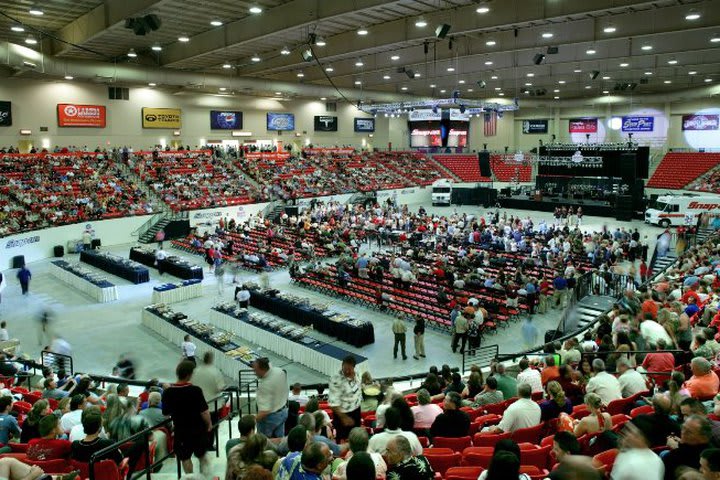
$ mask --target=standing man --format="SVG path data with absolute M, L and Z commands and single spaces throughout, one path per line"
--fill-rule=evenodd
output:
M 155 264 L 158 269 L 160 275 L 163 275 L 164 271 L 164 265 L 163 263 L 167 257 L 167 252 L 166 252 L 162 249 L 161 245 L 157 251 L 156 250 L 155 257 Z M 161 244 L 162 246 L 162 241 Z
M 184 340 L 181 346 L 182 355 L 184 359 L 191 361 L 194 364 L 196 364 L 196 360 L 195 355 L 197 347 L 191 340 L 189 333 L 184 336 Z
M 86 230 L 82 233 L 82 235 L 83 251 L 87 251 L 91 250 L 92 235 L 91 235 L 90 231 Z
M 361 426 L 361 413 L 360 406 L 362 399 L 362 391 L 360 387 L 360 382 L 355 370 L 356 360 L 353 355 L 348 355 L 343 359 L 341 371 L 331 377 L 329 385 L 329 395 L 328 402 L 334 413 L 333 423 L 336 430 L 336 441 L 339 442 L 347 438 L 351 429 L 357 426 Z
M 262 357 L 253 362 L 252 367 L 258 379 L 258 386 L 256 397 L 258 412 L 256 416 L 257 430 L 269 438 L 283 438 L 285 423 L 288 417 L 287 399 L 289 390 L 286 373 L 278 367 L 271 367 L 268 358 Z
M 463 355 L 467 340 L 467 334 L 469 327 L 469 322 L 474 319 L 475 311 L 470 305 L 463 310 L 462 315 L 458 315 L 455 321 L 451 347 L 454 354 L 457 351 L 458 343 L 460 343 L 460 353 Z
M 398 347 L 400 344 L 403 360 L 407 360 L 406 351 L 406 334 L 407 328 L 402 319 L 396 318 L 392 325 L 392 331 L 394 334 L 394 340 L 393 355 L 394 359 L 397 359 Z
M 425 321 L 422 317 L 418 316 L 413 330 L 414 336 L 415 354 L 413 358 L 417 360 L 419 359 L 419 357 L 425 358 L 424 336 L 425 330 Z
M 160 229 L 156 234 L 155 239 L 157 243 L 158 241 L 158 247 L 161 251 L 163 248 L 163 244 L 165 237 L 165 233 L 163 229 Z
M 192 455 L 194 454 L 200 461 L 200 471 L 202 475 L 209 476 L 209 462 L 206 455 L 208 448 L 208 433 L 212 431 L 212 425 L 209 411 L 200 388 L 190 383 L 195 367 L 195 363 L 183 359 L 176 368 L 177 382 L 164 390 L 162 398 L 162 414 L 172 416 L 174 428 L 174 450 L 183 467 L 184 473 L 189 474 L 193 473 Z
M 23 295 L 27 295 L 29 290 L 29 284 L 32 277 L 30 270 L 24 264 L 19 271 L 17 275 L 21 288 Z
M 557 275 L 553 281 L 553 285 L 554 289 L 551 308 L 564 308 L 566 303 L 567 295 L 566 297 L 567 286 L 568 288 L 567 280 L 563 276 L 561 271 L 558 271 Z
M 211 351 L 207 351 L 203 356 L 202 360 L 193 373 L 193 384 L 197 386 L 202 390 L 204 399 L 208 403 L 212 424 L 217 423 L 218 417 L 218 410 L 222 408 L 225 404 L 225 399 L 221 399 L 216 402 L 211 400 L 217 397 L 224 390 L 225 384 L 224 378 L 218 369 L 213 365 L 214 355 Z M 210 439 L 210 443 L 212 446 L 213 437 L 211 432 Z

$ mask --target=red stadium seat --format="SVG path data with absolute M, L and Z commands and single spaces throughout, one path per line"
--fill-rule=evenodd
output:
M 477 479 L 484 469 L 481 467 L 466 467 L 463 466 L 459 467 L 452 467 L 447 470 L 444 477 L 445 480 L 477 480 Z
M 462 454 L 456 452 L 449 454 L 445 454 L 427 453 L 426 449 L 423 454 L 427 459 L 435 472 L 441 474 L 439 475 L 444 476 L 446 471 L 450 468 L 460 466 Z
M 472 440 L 470 436 L 463 437 L 456 438 L 442 437 L 437 437 L 433 439 L 433 448 L 449 448 L 456 452 L 462 452 L 466 448 L 472 446 Z
M 630 412 L 630 418 L 634 418 L 640 415 L 647 414 L 651 414 L 655 411 L 652 405 L 644 405 L 644 406 L 633 408 Z
M 512 435 L 508 432 L 498 434 L 484 433 L 480 433 L 476 434 L 473 438 L 473 446 L 487 446 L 494 447 L 497 442 L 503 439 L 509 439 Z
M 538 444 L 545 425 L 542 423 L 532 427 L 519 429 L 511 433 L 511 438 L 517 443 L 527 443 Z

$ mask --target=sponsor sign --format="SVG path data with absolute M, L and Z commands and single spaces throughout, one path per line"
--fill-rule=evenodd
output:
M 291 154 L 289 153 L 272 153 L 258 152 L 249 153 L 245 154 L 245 158 L 249 160 L 275 160 L 273 161 L 282 160 L 286 160 L 290 158 Z
M 569 133 L 597 133 L 598 129 L 598 122 L 597 118 L 570 118 L 569 121 Z
M 267 131 L 290 131 L 295 130 L 295 118 L 294 114 L 290 113 L 267 113 Z
M 548 119 L 534 119 L 532 120 L 524 120 L 522 123 L 522 133 L 527 134 L 548 134 Z
M 105 128 L 106 124 L 106 107 L 101 105 L 57 104 L 57 111 L 58 127 L 78 127 Z
M 30 244 L 39 243 L 40 241 L 40 236 L 32 236 L 28 237 L 19 239 L 10 240 L 6 243 L 5 248 L 8 249 L 25 246 Z
M 354 118 L 354 132 L 375 132 L 375 118 Z
M 165 129 L 181 129 L 181 109 L 177 108 L 160 108 L 142 107 L 142 128 Z
M 331 154 L 346 155 L 352 155 L 356 151 L 352 148 L 306 148 L 302 151 L 307 155 Z
M 650 116 L 622 116 L 622 123 L 621 132 L 652 132 L 654 129 L 654 117 Z
M 701 203 L 696 201 L 692 201 L 688 206 L 689 209 L 713 210 L 720 208 L 720 204 L 712 203 Z
M 314 130 L 322 132 L 336 132 L 338 129 L 338 117 L 334 116 L 314 116 Z
M 12 126 L 12 120 L 11 101 L 0 101 L 0 126 Z
M 243 128 L 243 113 L 239 111 L 222 111 L 212 110 L 210 113 L 210 124 L 212 130 L 234 130 Z
M 720 122 L 718 115 L 684 115 L 682 118 L 682 131 L 695 131 L 718 130 Z
M 468 113 L 461 113 L 459 109 L 450 109 L 450 113 L 449 118 L 452 121 L 469 121 L 470 118 Z
M 417 109 L 409 112 L 408 121 L 437 121 L 441 120 L 443 116 L 443 112 L 438 109 L 436 113 L 431 109 Z M 467 112 L 461 113 L 459 109 L 449 109 L 449 113 L 446 117 L 453 121 L 469 121 L 469 115 Z

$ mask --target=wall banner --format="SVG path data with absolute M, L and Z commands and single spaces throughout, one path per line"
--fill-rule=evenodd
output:
M 155 129 L 181 129 L 181 109 L 177 108 L 162 108 L 142 107 L 142 128 Z

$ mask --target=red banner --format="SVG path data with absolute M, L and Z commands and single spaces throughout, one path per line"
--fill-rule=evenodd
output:
M 351 155 L 355 152 L 353 148 L 306 148 L 302 151 L 308 155 L 330 154 Z
M 597 118 L 574 118 L 569 120 L 569 133 L 597 133 L 598 127 L 598 122 Z
M 245 158 L 249 160 L 286 160 L 290 158 L 290 153 L 279 153 L 257 152 L 251 153 L 245 153 Z
M 57 104 L 58 127 L 82 127 L 105 128 L 106 124 L 106 107 L 101 105 Z

